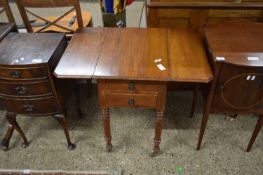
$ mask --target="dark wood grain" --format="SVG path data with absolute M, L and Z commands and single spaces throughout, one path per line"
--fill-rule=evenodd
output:
M 130 80 L 131 79 L 140 80 L 148 80 L 169 81 L 169 65 L 167 49 L 166 36 L 166 29 L 153 29 L 155 28 L 147 29 L 130 28 L 120 29 L 109 29 L 108 34 L 105 39 L 104 43 L 93 77 L 98 78 L 115 79 L 113 78 Z M 166 68 L 166 70 L 162 71 L 156 66 L 155 60 L 160 58 L 162 59 L 162 63 Z
M 23 114 L 33 116 L 43 116 L 52 115 L 63 127 L 66 137 L 69 149 L 74 149 L 75 145 L 70 140 L 68 132 L 68 128 L 64 112 L 65 104 L 64 99 L 65 95 L 69 96 L 69 92 L 62 95 L 62 92 L 69 88 L 68 84 L 65 82 L 58 82 L 52 75 L 52 74 L 67 45 L 67 41 L 64 34 L 53 33 L 27 34 L 11 33 L 0 42 L 0 82 L 1 88 L 0 98 L 3 102 L 7 113 L 6 117 L 10 125 L 2 142 L 4 149 L 7 150 L 9 145 L 9 140 L 11 139 L 14 129 L 19 132 L 24 140 L 23 148 L 24 147 L 28 146 L 27 138 L 16 121 L 16 114 Z M 63 87 L 61 92 L 56 84 L 63 83 Z
M 66 78 L 85 79 L 89 79 L 93 76 L 98 59 L 104 42 L 105 37 L 107 34 L 108 29 L 99 28 L 93 29 L 89 28 L 85 29 L 80 33 L 75 34 L 72 38 L 69 44 L 58 65 L 55 70 L 54 75 L 59 78 Z
M 215 57 L 225 57 L 224 62 L 237 65 L 245 66 L 262 67 L 263 65 L 263 41 L 262 43 L 263 35 L 263 29 L 263 25 L 260 23 L 256 23 L 245 21 L 226 21 L 218 24 L 210 24 L 206 27 L 204 29 L 210 51 L 213 55 L 214 60 L 217 61 Z M 258 57 L 259 61 L 249 61 L 246 57 Z M 221 26 L 228 26 L 225 28 L 219 26 Z M 226 37 L 217 37 L 219 36 L 228 36 Z M 238 37 L 238 43 L 236 42 Z
M 263 40 L 263 24 L 259 24 L 250 22 L 238 21 L 234 21 L 230 22 L 224 22 L 216 24 L 208 24 L 205 29 L 205 39 L 210 55 L 210 60 L 215 77 L 211 85 L 202 121 L 197 148 L 199 150 L 210 113 L 231 113 L 236 115 L 239 114 L 254 114 L 259 115 L 259 120 L 255 128 L 250 142 L 247 148 L 249 152 L 262 126 L 263 102 L 263 58 L 262 45 L 261 41 Z M 247 56 L 254 57 L 258 60 L 248 60 Z M 225 57 L 222 59 L 218 60 L 218 57 Z
M 98 79 L 116 79 L 131 80 L 164 81 L 193 82 L 207 83 L 213 78 L 211 70 L 207 61 L 204 48 L 200 39 L 196 33 L 187 30 L 173 29 L 161 29 L 153 28 L 149 29 L 129 28 L 122 29 L 114 28 L 95 28 L 91 29 L 87 29 L 82 32 L 74 35 L 68 47 L 60 61 L 54 73 L 55 76 L 60 78 L 87 79 L 93 78 Z M 160 63 L 166 68 L 163 72 L 156 66 Z M 159 63 L 153 62 L 157 59 L 162 59 Z
M 47 63 L 64 37 L 64 34 L 56 33 L 37 33 L 29 34 L 25 33 L 21 34 L 11 33 L 0 43 L 0 65 L 20 65 L 18 66 L 24 65 L 40 63 Z M 20 46 L 25 46 L 23 47 Z

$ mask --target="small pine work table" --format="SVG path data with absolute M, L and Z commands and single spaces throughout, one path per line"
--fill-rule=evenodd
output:
M 197 34 L 191 31 L 183 29 L 170 29 L 150 28 L 146 29 L 132 28 L 88 28 L 74 35 L 54 72 L 55 76 L 59 78 L 82 79 L 94 79 L 98 80 L 99 103 L 102 111 L 103 119 L 104 132 L 106 140 L 106 151 L 112 151 L 109 107 L 130 107 L 135 108 L 139 107 L 156 109 L 154 148 L 153 156 L 161 150 L 159 146 L 161 139 L 162 123 L 166 100 L 167 86 L 167 82 L 209 83 L 213 78 L 213 76 L 207 60 L 206 54 L 201 40 Z

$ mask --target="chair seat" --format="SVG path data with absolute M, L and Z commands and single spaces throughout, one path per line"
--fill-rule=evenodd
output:
M 72 12 L 70 13 L 61 19 L 55 24 L 60 25 L 66 28 L 68 28 L 74 31 L 74 32 L 78 30 L 78 26 L 77 17 L 75 20 L 73 25 L 69 27 L 69 23 L 72 18 L 72 17 L 76 16 L 76 12 Z M 69 31 L 62 28 L 58 27 L 54 25 L 52 25 L 42 31 L 40 32 L 58 32 L 69 33 L 73 33 Z M 91 21 L 91 17 L 92 17 L 90 12 L 86 11 L 82 11 L 83 26 L 85 27 L 88 26 Z M 59 17 L 54 16 L 50 16 L 45 18 L 45 19 L 50 21 L 54 21 Z M 42 26 L 38 27 L 33 27 L 33 32 L 36 32 L 42 28 L 44 27 Z M 36 23 L 39 23 L 44 22 L 43 20 L 37 18 Z

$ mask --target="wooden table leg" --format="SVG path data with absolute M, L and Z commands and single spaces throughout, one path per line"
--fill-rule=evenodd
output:
M 164 112 L 166 104 L 167 89 L 167 85 L 164 83 L 160 83 L 158 86 L 158 95 L 157 100 L 156 113 L 155 126 L 155 130 L 154 145 L 153 152 L 151 156 L 153 157 L 159 154 L 160 152 L 160 146 L 162 130 L 163 120 Z
M 65 136 L 66 136 L 67 141 L 68 145 L 68 149 L 70 150 L 74 150 L 76 147 L 76 145 L 75 144 L 71 142 L 69 134 L 67 121 L 65 117 L 65 115 L 61 114 L 57 114 L 52 116 L 54 117 L 52 118 L 55 118 L 63 128 Z
M 9 147 L 9 143 L 11 138 L 13 134 L 14 128 L 13 126 L 9 124 L 7 131 L 4 138 L 2 139 L 1 144 L 3 148 L 4 151 L 7 151 Z
M 246 151 L 249 152 L 251 149 L 256 138 L 262 127 L 263 123 L 263 116 L 259 116 L 258 122 L 257 123 L 255 127 L 251 138 Z
M 154 146 L 152 156 L 156 156 L 160 151 L 160 145 L 159 147 L 161 140 L 162 128 L 163 120 L 164 112 L 162 111 L 158 111 L 156 112 L 155 127 L 155 131 Z
M 7 112 L 6 117 L 6 118 L 10 125 L 12 125 L 16 131 L 20 134 L 23 139 L 23 142 L 21 146 L 24 148 L 26 148 L 29 144 L 29 143 L 23 131 L 20 127 L 16 121 L 16 115 L 15 113 Z
M 106 150 L 107 152 L 111 152 L 112 150 L 111 137 L 112 139 L 111 134 L 110 123 L 109 108 L 103 108 L 102 111 L 103 122 L 104 132 L 106 143 Z

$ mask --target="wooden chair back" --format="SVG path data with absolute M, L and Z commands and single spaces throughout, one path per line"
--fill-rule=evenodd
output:
M 23 20 L 26 28 L 28 32 L 44 32 L 45 30 L 46 29 L 52 27 L 50 26 L 54 26 L 63 30 L 67 31 L 67 33 L 71 33 L 75 32 L 71 28 L 58 24 L 59 21 L 69 14 L 75 11 L 78 25 L 78 29 L 82 29 L 84 28 L 81 11 L 80 4 L 79 0 L 16 0 L 17 5 Z M 62 15 L 53 20 L 50 20 L 40 16 L 34 13 L 27 8 L 58 8 L 60 7 L 73 7 L 68 11 L 66 12 Z M 41 20 L 47 23 L 48 24 L 43 27 L 42 27 L 36 31 L 34 31 L 30 23 L 28 16 L 28 14 L 29 14 L 36 17 L 36 18 Z
M 5 12 L 9 22 L 15 22 L 13 15 L 11 11 L 11 9 L 8 3 L 8 0 L 0 0 L 0 14 L 1 14 Z

